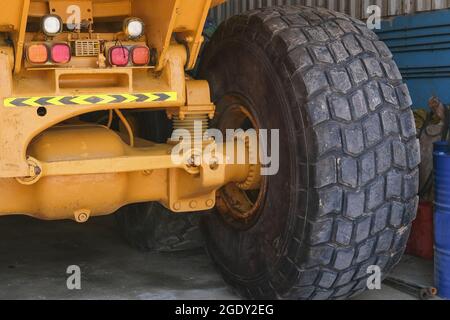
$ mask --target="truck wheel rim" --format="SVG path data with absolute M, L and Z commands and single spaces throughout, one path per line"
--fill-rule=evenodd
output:
M 260 188 L 253 190 L 245 190 L 241 189 L 238 183 L 230 183 L 219 190 L 217 194 L 217 209 L 224 219 L 235 227 L 242 229 L 251 227 L 258 219 L 261 206 L 265 197 L 265 193 L 267 188 L 267 182 L 265 177 L 261 177 Z M 218 121 L 218 127 L 225 135 L 226 129 L 244 129 L 242 130 L 254 129 L 258 132 L 260 128 L 260 123 L 257 118 L 244 101 L 239 101 L 228 106 L 221 112 Z

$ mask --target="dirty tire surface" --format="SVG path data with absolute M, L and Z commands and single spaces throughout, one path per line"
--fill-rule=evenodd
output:
M 232 227 L 217 213 L 206 216 L 203 226 L 208 251 L 229 284 L 243 297 L 259 299 L 344 299 L 365 291 L 369 265 L 378 265 L 385 276 L 397 263 L 403 254 L 417 206 L 419 151 L 409 93 L 387 47 L 360 21 L 330 10 L 297 6 L 287 6 L 255 10 L 232 18 L 222 24 L 205 50 L 200 68 L 200 76 L 209 81 L 214 102 L 220 107 L 227 107 L 231 96 L 244 96 L 255 111 L 263 128 L 280 128 L 280 169 L 277 175 L 268 177 L 268 189 L 258 222 L 249 229 L 241 230 Z
M 121 233 L 130 245 L 140 250 L 145 251 L 172 252 L 199 248 L 203 246 L 202 236 L 199 230 L 199 215 L 195 214 L 173 214 L 157 202 L 147 203 L 133 204 L 122 208 L 116 213 L 116 217 Z

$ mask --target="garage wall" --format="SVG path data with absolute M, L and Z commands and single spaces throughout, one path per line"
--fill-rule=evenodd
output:
M 382 22 L 381 30 L 377 31 L 380 38 L 388 45 L 392 52 L 404 79 L 407 83 L 411 93 L 414 105 L 417 108 L 427 107 L 429 98 L 433 95 L 437 96 L 446 104 L 450 104 L 450 36 L 449 32 L 450 28 L 450 9 L 426 12 L 412 15 L 400 16 L 393 19 L 389 19 Z
M 367 8 L 369 5 L 376 4 L 382 8 L 382 13 L 384 17 L 434 10 L 450 8 L 450 0 L 228 0 L 228 1 L 212 10 L 211 15 L 217 22 L 221 22 L 231 16 L 251 9 L 275 5 L 292 4 L 298 4 L 310 6 L 319 6 L 346 13 L 358 18 L 363 19 L 367 17 Z
M 211 18 L 218 23 L 238 13 L 260 7 L 288 4 L 298 4 L 312 6 L 319 6 L 349 14 L 362 20 L 367 17 L 367 6 L 374 4 L 380 5 L 383 16 L 387 18 L 382 23 L 382 29 L 377 31 L 381 39 L 385 41 L 390 48 L 406 82 L 409 86 L 413 101 L 414 107 L 426 107 L 431 96 L 438 96 L 445 104 L 450 104 L 450 0 L 315 0 L 230 0 L 211 11 Z

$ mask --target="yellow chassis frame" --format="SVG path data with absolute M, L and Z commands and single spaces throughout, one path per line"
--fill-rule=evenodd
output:
M 170 157 L 172 145 L 159 145 L 147 148 L 125 148 L 124 154 L 99 157 L 75 159 L 61 156 L 56 160 L 51 157 L 46 161 L 33 156 L 31 149 L 46 148 L 33 142 L 49 129 L 69 119 L 94 111 L 120 109 L 166 110 L 169 117 L 177 116 L 182 119 L 189 115 L 202 115 L 214 116 L 214 107 L 210 99 L 208 82 L 189 79 L 184 70 L 194 68 L 203 39 L 202 32 L 208 10 L 225 0 L 91 0 L 16 0 L 8 2 L 0 17 L 0 70 L 6 70 L 0 79 L 0 188 L 9 190 L 0 200 L 7 203 L 0 205 L 0 215 L 21 212 L 47 219 L 72 217 L 81 222 L 90 215 L 107 214 L 128 203 L 144 201 L 159 201 L 175 212 L 195 211 L 209 209 L 215 205 L 215 192 L 226 183 L 244 181 L 247 177 L 249 165 L 220 165 L 212 169 L 209 164 L 202 164 L 194 169 L 184 165 L 174 165 Z M 39 18 L 51 11 L 62 16 L 66 14 L 64 10 L 69 3 L 81 5 L 85 18 L 92 19 L 127 15 L 140 17 L 146 24 L 146 44 L 157 51 L 157 64 L 151 68 L 95 68 L 81 64 L 73 68 L 35 68 L 25 65 L 22 57 L 27 43 L 36 37 L 26 32 L 27 19 Z M 57 177 L 82 189 L 85 176 L 98 177 L 105 175 L 128 175 L 129 179 L 138 172 L 145 176 L 153 175 L 153 179 L 134 179 L 135 183 L 127 194 L 116 200 L 109 200 L 109 206 L 101 205 L 102 197 L 91 195 L 87 205 L 74 204 L 69 200 L 56 200 L 50 196 L 36 195 L 36 188 L 53 188 Z M 85 85 L 86 79 L 103 79 L 116 78 L 118 86 L 93 88 Z M 103 134 L 99 128 L 92 128 L 87 131 L 100 142 Z M 64 149 L 64 145 L 58 145 L 56 137 L 52 142 L 53 156 Z M 14 50 L 5 41 L 6 37 L 14 40 Z M 70 138 L 77 143 L 82 141 L 75 134 L 70 134 Z M 80 189 L 78 197 L 82 200 L 88 196 Z M 41 205 L 31 204 L 31 199 L 37 200 Z M 147 192 L 132 192 L 145 187 Z M 71 82 L 71 86 L 63 85 L 68 78 Z M 77 198 L 77 192 L 71 196 Z M 35 154 L 42 154 L 41 149 Z

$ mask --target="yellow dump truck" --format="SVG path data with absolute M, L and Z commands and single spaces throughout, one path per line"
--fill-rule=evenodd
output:
M 73 219 L 81 224 L 94 216 L 116 213 L 126 239 L 139 248 L 150 248 L 160 218 L 169 223 L 173 216 L 176 228 L 159 229 L 159 233 L 185 232 L 193 216 L 199 218 L 207 250 L 228 283 L 241 295 L 248 298 L 311 299 L 346 298 L 364 291 L 373 266 L 378 266 L 384 275 L 398 262 L 404 250 L 417 206 L 419 152 L 409 94 L 388 48 L 361 21 L 324 9 L 299 6 L 281 6 L 254 10 L 231 18 L 220 26 L 202 52 L 196 80 L 187 74 L 196 65 L 203 42 L 202 30 L 210 8 L 225 1 L 221 0 L 13 0 L 2 3 L 0 22 L 0 215 L 26 214 L 41 219 Z

